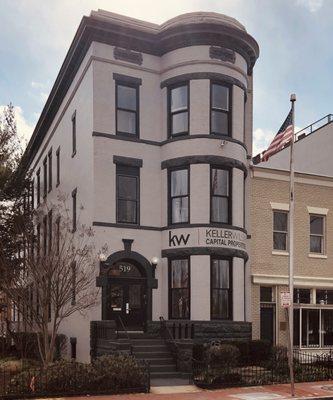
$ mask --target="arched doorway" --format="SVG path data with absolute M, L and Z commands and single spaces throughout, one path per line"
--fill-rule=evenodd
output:
M 106 289 L 105 305 L 106 311 L 105 319 L 116 321 L 118 327 L 122 330 L 122 322 L 127 329 L 143 330 L 146 321 L 147 297 L 147 278 L 139 265 L 130 260 L 122 260 L 112 264 L 108 269 L 108 283 Z

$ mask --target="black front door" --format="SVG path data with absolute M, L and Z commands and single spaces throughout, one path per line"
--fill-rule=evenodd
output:
M 262 340 L 266 340 L 273 344 L 275 340 L 274 337 L 275 312 L 275 311 L 274 307 L 263 307 L 263 305 L 260 309 L 260 337 Z
M 146 305 L 146 284 L 141 280 L 113 279 L 109 286 L 109 292 L 107 308 L 108 319 L 115 320 L 119 329 L 123 330 L 122 321 L 126 329 L 133 330 L 142 330 L 144 327 L 146 317 L 145 313 Z

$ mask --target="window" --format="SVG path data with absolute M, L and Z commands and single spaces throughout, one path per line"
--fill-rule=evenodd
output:
M 322 216 L 314 215 L 310 215 L 310 253 L 315 253 L 324 254 L 324 217 Z
M 230 176 L 230 171 L 213 167 L 211 170 L 211 222 L 224 223 L 231 223 L 231 212 L 230 208 L 231 202 L 229 198 L 231 191 L 229 186 Z
M 212 259 L 211 264 L 211 319 L 231 319 L 231 313 L 232 307 L 231 305 L 232 301 L 231 294 L 231 284 L 230 261 L 226 259 Z
M 231 90 L 229 86 L 224 85 L 216 83 L 211 83 L 211 133 L 214 134 L 228 135 L 231 136 L 231 106 L 230 94 Z
M 32 179 L 31 184 L 30 190 L 31 198 L 31 210 L 33 210 L 35 206 L 35 192 L 34 194 L 35 188 L 35 183 L 34 179 Z
M 59 255 L 60 251 L 60 215 L 56 220 L 56 247 L 57 245 L 56 250 L 56 254 Z
M 77 150 L 76 145 L 76 110 L 72 116 L 72 120 L 71 118 L 72 124 L 72 157 L 74 157 L 76 153 Z
M 56 185 L 57 187 L 60 183 L 60 148 L 59 146 L 56 152 L 56 168 L 57 166 L 56 171 Z
M 76 337 L 72 337 L 70 338 L 71 352 L 71 359 L 75 360 L 76 358 L 77 349 L 76 351 L 77 344 L 77 339 Z
M 294 303 L 299 304 L 310 304 L 311 298 L 311 296 L 310 289 L 306 289 L 296 288 L 294 290 Z
M 52 246 L 52 210 L 50 210 L 48 214 L 48 248 L 49 252 L 51 252 Z
M 48 154 L 48 168 L 49 166 L 48 173 L 49 171 L 48 178 L 48 191 L 50 192 L 52 189 L 52 148 Z
M 118 82 L 116 85 L 116 133 L 119 134 L 135 135 L 138 136 L 139 132 L 139 117 L 139 87 L 136 85 L 127 84 Z
M 260 286 L 260 302 L 272 302 L 273 300 L 273 292 L 272 287 L 270 287 Z
M 39 223 L 37 226 L 37 234 L 36 232 L 37 238 L 37 243 L 36 245 L 37 255 L 38 259 L 40 255 L 41 236 L 41 226 Z
M 37 178 L 37 205 L 40 205 L 40 196 L 41 195 L 40 188 L 41 190 L 40 183 L 40 168 L 39 168 L 36 174 Z
M 168 114 L 169 134 L 170 136 L 184 134 L 189 134 L 189 84 L 187 83 L 169 89 L 168 100 Z
M 178 259 L 176 260 L 171 260 L 169 266 L 169 306 L 170 310 L 169 313 L 171 319 L 190 319 L 190 282 L 189 263 L 189 259 Z
M 47 251 L 47 223 L 48 223 L 47 219 L 47 215 L 46 214 L 43 218 L 43 252 L 44 256 L 46 255 Z
M 333 290 L 327 290 L 317 289 L 316 292 L 316 303 L 319 304 L 325 304 L 325 305 L 329 304 L 333 304 Z
M 72 232 L 75 232 L 77 228 L 77 189 L 74 189 L 72 192 Z
M 288 212 L 280 211 L 273 211 L 273 249 L 276 250 L 286 251 L 287 249 L 288 226 Z
M 174 170 L 170 171 L 169 186 L 169 220 L 171 224 L 181 223 L 185 223 L 189 222 L 189 168 L 184 169 Z
M 48 187 L 47 182 L 47 158 L 46 156 L 43 162 L 43 197 L 45 198 L 47 195 L 47 191 Z
M 117 189 L 117 222 L 120 223 L 139 224 L 139 168 L 121 165 L 117 165 L 116 169 Z

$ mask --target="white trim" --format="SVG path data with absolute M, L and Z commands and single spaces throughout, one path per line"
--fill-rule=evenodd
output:
M 273 250 L 272 253 L 272 255 L 281 256 L 289 256 L 289 252 L 287 251 L 281 251 Z
M 329 209 L 325 208 L 316 207 L 308 206 L 307 205 L 307 209 L 309 214 L 326 215 L 328 214 Z
M 295 286 L 305 287 L 312 288 L 333 288 L 333 278 L 320 277 L 300 276 L 294 276 L 294 282 Z M 252 274 L 252 280 L 253 284 L 272 285 L 288 285 L 288 275 L 279 275 L 257 274 Z
M 308 256 L 309 258 L 322 259 L 327 259 L 328 257 L 327 255 L 323 254 L 309 253 Z
M 289 205 L 288 203 L 284 203 L 270 202 L 271 208 L 274 210 L 276 210 L 289 211 Z

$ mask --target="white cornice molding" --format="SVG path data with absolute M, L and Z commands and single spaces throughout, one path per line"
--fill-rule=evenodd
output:
M 328 214 L 329 209 L 325 208 L 316 207 L 308 206 L 307 205 L 307 209 L 309 214 L 326 215 Z
M 294 282 L 295 286 L 299 286 L 313 288 L 333 288 L 333 278 L 320 277 L 306 276 L 294 276 Z M 252 280 L 253 284 L 272 285 L 288 285 L 289 279 L 287 275 L 279 275 L 257 274 L 252 274 Z
M 289 211 L 289 205 L 288 203 L 284 203 L 270 202 L 271 208 L 274 210 L 276 210 Z

